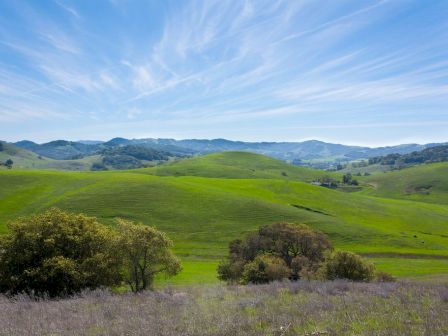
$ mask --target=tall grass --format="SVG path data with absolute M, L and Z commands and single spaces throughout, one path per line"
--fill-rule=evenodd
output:
M 363 284 L 337 281 L 323 283 L 315 282 L 277 283 L 261 286 L 188 288 L 182 291 L 170 289 L 156 292 L 145 292 L 138 295 L 124 294 L 115 294 L 105 291 L 86 292 L 71 298 L 59 300 L 37 300 L 28 296 L 0 297 L 0 335 L 150 335 L 192 335 L 376 335 L 448 335 L 448 285 L 437 285 L 410 283 L 379 283 Z

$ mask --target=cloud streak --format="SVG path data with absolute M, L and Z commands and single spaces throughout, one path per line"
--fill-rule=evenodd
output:
M 81 128 L 93 121 L 115 126 L 130 121 L 142 124 L 158 123 L 172 127 L 171 133 L 182 132 L 186 126 L 197 136 L 207 126 L 224 125 L 217 137 L 233 134 L 231 128 L 239 122 L 251 123 L 263 133 L 268 125 L 273 130 L 269 137 L 282 139 L 285 124 L 298 129 L 331 130 L 336 128 L 316 125 L 317 120 L 326 120 L 325 125 L 339 125 L 333 122 L 342 118 L 353 118 L 359 128 L 378 128 L 386 114 L 390 120 L 389 125 L 402 125 L 404 114 L 409 124 L 430 128 L 435 117 L 443 124 L 448 118 L 443 112 L 448 106 L 448 37 L 445 32 L 446 24 L 439 13 L 448 13 L 448 3 L 438 2 L 424 5 L 413 1 L 399 3 L 383 0 L 329 2 L 307 1 L 202 1 L 150 3 L 92 4 L 55 0 L 44 8 L 38 7 L 32 2 L 0 6 L 1 19 L 4 23 L 0 30 L 0 115 L 3 125 L 22 123 L 31 125 L 42 120 L 55 120 L 45 127 L 55 129 L 64 124 L 57 120 L 71 120 Z M 103 13 L 101 21 L 96 17 L 98 12 Z M 422 109 L 428 117 L 422 119 Z M 365 137 L 375 135 L 366 131 Z

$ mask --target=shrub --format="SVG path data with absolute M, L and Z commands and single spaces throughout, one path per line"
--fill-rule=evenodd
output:
M 305 225 L 297 225 L 286 223 L 276 223 L 269 225 L 263 226 L 259 228 L 258 232 L 250 233 L 243 240 L 238 239 L 233 241 L 229 244 L 229 257 L 218 266 L 218 278 L 230 282 L 235 282 L 241 280 L 243 276 L 245 265 L 254 261 L 257 257 L 268 253 L 282 260 L 289 270 L 288 274 L 283 273 L 285 278 L 289 278 L 293 280 L 299 280 L 301 271 L 305 269 L 309 270 L 311 269 L 315 270 L 323 259 L 325 251 L 330 250 L 332 246 L 326 235 L 319 231 L 314 230 Z M 256 269 L 256 265 L 252 263 L 251 270 Z
M 113 231 L 99 224 L 96 219 L 82 215 L 74 214 L 55 209 L 51 209 L 42 214 L 19 219 L 9 225 L 10 232 L 0 237 L 0 291 L 4 292 L 15 293 L 23 292 L 56 296 L 78 292 L 86 288 L 91 289 L 118 284 L 120 280 L 119 261 L 114 250 L 116 235 Z
M 345 279 L 355 281 L 369 281 L 373 279 L 374 275 L 374 266 L 370 263 L 358 255 L 351 252 L 343 251 L 337 251 L 329 254 L 319 270 L 321 276 L 326 280 Z
M 243 272 L 244 266 L 244 261 L 240 260 L 236 260 L 232 262 L 231 260 L 223 260 L 218 266 L 217 271 L 219 280 L 226 281 L 233 284 L 238 282 Z
M 266 254 L 262 254 L 257 256 L 254 260 L 246 264 L 243 269 L 242 280 L 241 282 L 245 284 L 250 283 L 256 284 L 267 283 L 272 281 L 279 280 L 286 278 L 290 275 L 290 270 L 287 266 L 283 259 L 272 255 Z

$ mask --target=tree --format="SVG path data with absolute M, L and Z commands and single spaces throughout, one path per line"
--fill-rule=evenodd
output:
M 230 282 L 245 282 L 243 273 L 247 271 L 246 265 L 257 259 L 257 261 L 249 266 L 252 270 L 261 265 L 261 261 L 267 261 L 258 259 L 259 255 L 269 254 L 282 260 L 289 271 L 285 277 L 295 280 L 300 279 L 302 270 L 308 272 L 317 270 L 320 263 L 324 258 L 324 252 L 333 248 L 326 235 L 319 231 L 314 230 L 305 225 L 297 225 L 286 223 L 276 223 L 269 225 L 263 226 L 259 228 L 258 232 L 250 233 L 243 240 L 238 239 L 233 241 L 229 244 L 229 257 L 218 266 L 218 278 Z
M 5 163 L 4 165 L 9 169 L 11 169 L 14 163 L 11 159 L 8 159 Z
M 343 176 L 343 183 L 346 184 L 351 184 L 352 179 L 352 175 L 349 173 L 345 174 Z
M 102 163 L 96 162 L 98 163 L 93 163 L 91 167 L 91 171 L 103 171 L 108 170 L 106 166 Z
M 354 253 L 345 251 L 336 251 L 328 255 L 320 270 L 319 271 L 323 278 L 328 280 L 345 279 L 355 281 L 369 281 L 373 279 L 374 275 L 374 266 L 360 256 Z
M 98 223 L 96 219 L 80 214 L 75 214 L 56 209 L 50 209 L 42 214 L 21 218 L 9 224 L 9 233 L 0 236 L 0 291 L 13 294 L 21 292 L 32 293 L 39 295 L 47 294 L 53 297 L 75 293 L 87 288 L 92 289 L 104 286 L 116 285 L 120 283 L 120 261 L 115 250 L 117 236 L 113 231 Z
M 163 273 L 169 276 L 177 274 L 181 269 L 181 264 L 171 251 L 172 243 L 170 239 L 163 233 L 152 227 L 141 224 L 135 224 L 129 220 L 118 219 L 118 230 L 120 235 L 119 242 L 120 249 L 123 255 L 123 260 L 125 268 L 125 278 L 130 287 L 133 292 L 137 292 L 152 288 L 154 278 L 158 273 Z

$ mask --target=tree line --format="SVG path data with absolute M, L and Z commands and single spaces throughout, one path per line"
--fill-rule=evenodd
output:
M 374 157 L 369 159 L 369 164 L 377 164 L 394 166 L 398 168 L 406 167 L 418 164 L 428 163 L 443 162 L 448 161 L 448 145 L 441 145 L 443 146 L 438 146 L 427 148 L 421 151 L 417 151 L 407 154 L 391 154 L 384 156 L 378 157 Z

